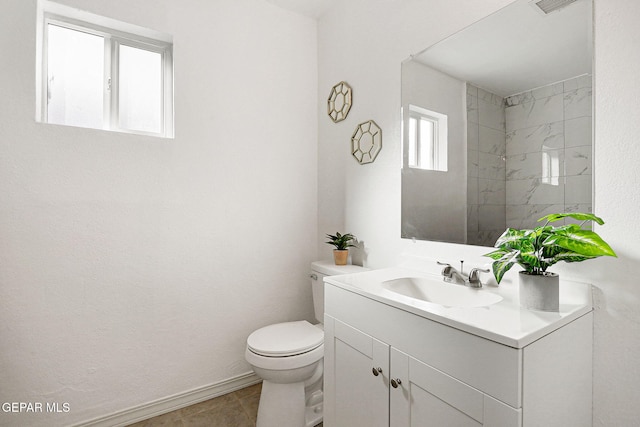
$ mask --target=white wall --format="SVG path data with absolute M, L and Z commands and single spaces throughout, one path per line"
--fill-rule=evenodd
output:
M 252 371 L 244 359 L 245 338 L 252 330 L 272 322 L 313 317 L 307 267 L 317 254 L 317 36 L 315 20 L 282 10 L 262 0 L 194 0 L 187 3 L 168 0 L 64 0 L 66 4 L 174 35 L 176 138 L 170 140 L 35 123 L 35 44 L 36 0 L 3 1 L 0 19 L 0 305 L 0 402 L 69 402 L 70 413 L 54 415 L 0 414 L 0 425 L 68 425 L 232 378 Z
M 595 376 L 594 403 L 594 425 L 634 425 L 640 418 L 640 409 L 637 404 L 640 400 L 640 365 L 637 358 L 640 353 L 640 288 L 638 282 L 640 227 L 637 222 L 640 215 L 640 173 L 638 169 L 640 122 L 634 119 L 639 112 L 640 87 L 637 81 L 637 74 L 640 67 L 640 52 L 637 47 L 640 33 L 636 18 L 640 15 L 640 3 L 633 0 L 595 0 L 595 66 L 594 85 L 595 113 L 594 171 L 595 179 L 595 211 L 608 222 L 600 234 L 618 251 L 619 259 L 597 260 L 579 273 L 598 286 L 596 313 L 594 366 Z
M 319 234 L 336 229 L 355 233 L 365 244 L 364 263 L 376 268 L 395 264 L 398 252 L 410 252 L 430 256 L 447 261 L 463 259 L 473 262 L 485 262 L 481 256 L 488 248 L 431 242 L 413 242 L 400 239 L 400 66 L 402 60 L 507 4 L 510 0 L 459 0 L 444 2 L 429 1 L 413 2 L 352 0 L 343 2 L 319 21 L 319 93 L 321 102 L 335 82 L 346 80 L 354 89 L 354 103 L 348 118 L 337 125 L 328 120 L 322 101 L 319 110 Z M 598 232 L 618 251 L 619 259 L 598 259 L 579 264 L 558 266 L 555 270 L 564 275 L 593 283 L 596 287 L 594 370 L 594 425 L 635 425 L 640 417 L 639 401 L 640 367 L 636 358 L 640 351 L 640 287 L 638 283 L 640 227 L 637 223 L 640 216 L 640 173 L 636 167 L 640 155 L 640 122 L 633 118 L 638 115 L 640 94 L 637 76 L 640 65 L 640 51 L 637 47 L 640 31 L 635 21 L 640 14 L 640 4 L 634 0 L 595 0 L 595 211 L 608 222 Z M 383 130 L 383 148 L 375 163 L 361 167 L 349 157 L 349 138 L 358 122 L 373 118 Z

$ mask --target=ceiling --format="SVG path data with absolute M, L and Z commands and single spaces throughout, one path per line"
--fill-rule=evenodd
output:
M 336 0 L 267 0 L 268 2 L 285 9 L 289 10 L 314 18 L 320 17 L 331 5 L 335 4 Z
M 546 15 L 533 5 L 531 0 L 518 0 L 499 11 L 436 44 L 412 58 L 431 67 L 504 97 L 568 79 L 580 75 L 592 73 L 592 33 L 591 0 L 579 0 L 557 11 Z

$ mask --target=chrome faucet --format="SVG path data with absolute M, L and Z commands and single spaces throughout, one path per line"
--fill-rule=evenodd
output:
M 463 261 L 461 261 L 461 267 L 460 272 L 454 267 L 447 263 L 444 263 L 437 261 L 437 265 L 443 265 L 444 267 L 441 273 L 443 277 L 445 282 L 452 282 L 457 284 L 466 285 L 467 283 L 467 278 L 465 278 L 462 271 L 463 265 Z
M 483 285 L 480 279 L 480 272 L 482 272 L 487 273 L 491 271 L 489 269 L 473 268 L 470 272 L 468 278 L 468 286 L 475 288 L 479 288 Z
M 448 263 L 444 263 L 437 261 L 437 265 L 443 265 L 444 267 L 441 273 L 445 282 L 454 283 L 471 287 L 476 288 L 482 287 L 482 283 L 480 279 L 480 272 L 489 272 L 489 269 L 473 268 L 466 278 L 463 271 L 463 261 L 461 261 L 461 269 L 459 271 Z

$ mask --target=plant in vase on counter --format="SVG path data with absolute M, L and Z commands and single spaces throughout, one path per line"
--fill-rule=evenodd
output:
M 330 239 L 325 243 L 335 246 L 335 248 L 333 252 L 334 256 L 334 261 L 336 265 L 346 265 L 348 257 L 348 248 L 356 246 L 350 242 L 356 241 L 356 237 L 350 233 L 342 234 L 337 231 L 335 235 L 327 234 L 325 235 Z
M 590 213 L 561 213 L 547 215 L 537 221 L 545 221 L 544 225 L 533 229 L 520 230 L 509 228 L 499 237 L 494 246 L 499 249 L 484 255 L 493 259 L 492 267 L 495 278 L 499 284 L 505 273 L 515 264 L 519 264 L 524 270 L 520 272 L 520 300 L 523 307 L 548 311 L 559 311 L 559 274 L 546 271 L 549 267 L 561 261 L 568 262 L 579 262 L 602 256 L 617 256 L 611 247 L 594 231 L 582 228 L 587 222 L 594 222 L 600 225 L 605 224 L 602 219 Z M 572 223 L 556 227 L 549 224 L 567 218 L 581 221 L 580 225 Z

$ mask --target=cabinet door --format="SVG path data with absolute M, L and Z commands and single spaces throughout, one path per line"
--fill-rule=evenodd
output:
M 353 427 L 357 426 L 378 427 L 389 427 L 389 375 L 389 346 L 358 330 L 328 316 L 325 316 L 325 413 L 324 426 L 329 427 Z
M 472 427 L 483 426 L 516 427 L 521 425 L 521 411 L 510 407 L 442 372 L 394 348 L 391 348 L 391 369 L 390 414 L 391 426 L 398 427 L 418 426 L 427 427 Z

